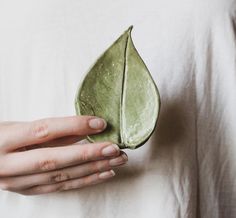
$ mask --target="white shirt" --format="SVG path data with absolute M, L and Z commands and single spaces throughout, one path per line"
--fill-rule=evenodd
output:
M 8 1 L 1 0 L 0 5 L 0 120 L 30 120 L 46 117 L 71 115 L 75 114 L 74 101 L 76 90 L 83 76 L 101 53 L 105 51 L 130 25 L 134 25 L 132 36 L 137 49 L 148 67 L 160 91 L 162 105 L 157 128 L 150 140 L 138 150 L 127 151 L 130 160 L 127 165 L 116 170 L 117 176 L 106 183 L 80 190 L 36 196 L 24 196 L 0 190 L 0 217 L 5 218 L 111 218 L 205 218 L 236 217 L 236 136 L 236 84 L 235 45 L 236 41 L 234 19 L 235 2 L 228 0 L 177 0 L 173 1 L 167 0 L 121 0 L 117 1 L 103 0 L 98 1 L 86 0 L 46 0 L 38 1 L 34 0 Z

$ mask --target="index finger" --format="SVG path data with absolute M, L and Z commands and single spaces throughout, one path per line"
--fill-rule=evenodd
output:
M 76 136 L 82 136 L 91 134 L 95 134 L 100 132 L 106 128 L 106 124 L 105 120 L 97 117 L 91 116 L 72 116 L 68 117 L 54 118 L 49 118 L 38 120 L 31 122 L 20 122 L 4 126 L 1 131 L 1 143 L 3 147 L 8 151 L 15 150 L 19 148 L 24 146 L 46 142 L 53 139 L 61 137 L 73 135 Z

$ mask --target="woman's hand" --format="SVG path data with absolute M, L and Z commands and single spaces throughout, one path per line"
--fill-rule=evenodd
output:
M 107 142 L 82 144 L 74 143 L 86 135 L 99 133 L 106 128 L 106 122 L 102 119 L 90 116 L 74 116 L 72 117 L 43 119 L 31 122 L 6 122 L 0 123 L 0 189 L 6 190 L 26 195 L 31 195 L 82 188 L 94 184 L 100 183 L 114 176 L 115 174 L 112 168 L 123 164 L 128 160 L 126 153 L 120 151 L 118 146 Z

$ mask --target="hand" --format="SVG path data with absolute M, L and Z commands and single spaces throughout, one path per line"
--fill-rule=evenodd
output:
M 106 122 L 102 119 L 90 116 L 72 116 L 74 117 L 56 118 L 51 118 L 39 120 L 31 122 L 4 122 L 0 123 L 0 189 L 6 190 L 26 195 L 32 195 L 80 188 L 95 184 L 100 183 L 114 176 L 115 174 L 112 168 L 123 164 L 128 160 L 126 153 L 120 151 L 118 146 L 108 142 L 82 144 L 74 143 L 86 135 L 99 133 L 106 128 Z

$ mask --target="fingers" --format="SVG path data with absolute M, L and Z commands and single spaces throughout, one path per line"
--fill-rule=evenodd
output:
M 34 186 L 44 185 L 67 181 L 68 180 L 80 178 L 93 174 L 110 170 L 115 167 L 125 164 L 127 162 L 128 158 L 126 154 L 122 152 L 120 156 L 110 159 L 95 161 L 72 167 L 65 168 L 60 170 L 52 171 L 44 173 L 30 175 L 13 177 L 0 178 L 0 188 L 14 191 L 26 189 L 30 188 Z
M 104 142 L 102 143 L 97 143 L 81 145 L 74 145 L 62 147 L 44 148 L 38 149 L 22 152 L 11 153 L 3 156 L 0 160 L 0 177 L 23 175 L 50 171 L 63 168 L 70 166 L 76 165 L 94 160 L 98 160 L 103 159 L 109 157 L 114 157 L 119 155 L 120 151 L 118 146 L 110 143 L 111 142 Z
M 53 139 L 61 137 L 70 136 L 82 136 L 91 134 L 95 134 L 102 131 L 106 128 L 106 122 L 102 119 L 96 117 L 90 116 L 71 116 L 73 117 L 53 118 L 49 118 L 35 121 L 31 122 L 21 122 L 13 123 L 8 125 L 4 125 L 4 128 L 1 128 L 1 146 L 6 148 L 10 151 L 22 147 L 29 145 L 41 143 L 46 142 Z
M 42 185 L 34 187 L 21 191 L 16 191 L 19 193 L 25 195 L 33 195 L 44 194 L 54 192 L 64 191 L 69 190 L 82 188 L 97 184 L 103 182 L 112 177 L 115 176 L 115 172 L 113 170 L 109 170 L 104 172 L 92 174 L 93 175 L 86 176 L 82 178 L 74 179 L 68 181 L 60 182 L 55 184 L 47 185 Z

